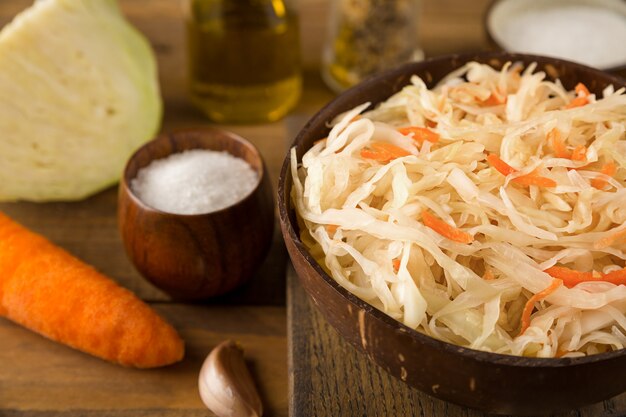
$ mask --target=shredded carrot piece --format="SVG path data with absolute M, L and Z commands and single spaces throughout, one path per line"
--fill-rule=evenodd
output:
M 487 158 L 488 162 L 499 172 L 503 175 L 507 176 L 513 173 L 517 172 L 517 170 L 509 165 L 501 159 L 495 154 L 490 154 Z
M 587 97 L 576 97 L 568 104 L 563 108 L 568 109 L 570 109 L 583 106 L 589 103 L 589 101 Z
M 585 161 L 587 149 L 584 145 L 578 145 L 572 152 L 568 151 L 564 141 L 563 141 L 561 133 L 557 128 L 553 128 L 549 133 L 548 131 L 547 139 L 550 144 L 555 152 L 555 156 L 559 158 L 563 158 L 570 159 L 574 161 Z
M 511 182 L 526 186 L 534 185 L 544 187 L 556 187 L 557 183 L 553 180 L 539 175 L 536 170 L 528 174 L 514 178 Z M 512 167 L 502 160 L 495 154 L 490 154 L 487 158 L 488 161 L 497 171 L 506 176 L 519 171 Z
M 337 230 L 338 229 L 338 225 L 334 225 L 330 224 L 328 225 L 326 225 L 325 228 L 326 232 L 330 235 L 334 235 L 334 234 Z
M 573 151 L 571 155 L 571 160 L 576 161 L 581 161 L 581 162 L 586 160 L 586 154 L 587 150 L 585 146 L 583 145 L 578 145 Z
M 610 161 L 603 166 L 600 172 L 608 176 L 613 176 L 616 172 L 616 166 L 614 162 Z M 591 185 L 595 188 L 600 189 L 604 189 L 608 183 L 605 179 L 601 178 L 595 178 L 591 181 Z
M 565 109 L 569 109 L 583 106 L 589 103 L 588 97 L 590 93 L 587 87 L 582 83 L 578 83 L 575 88 L 575 91 L 577 95 L 571 102 L 564 107 Z
M 371 142 L 368 147 L 362 149 L 360 154 L 362 158 L 375 160 L 382 163 L 386 163 L 397 158 L 411 155 L 411 153 L 399 147 L 389 143 L 383 142 Z
M 616 172 L 616 166 L 614 162 L 612 160 L 604 165 L 602 169 L 602 173 L 606 175 L 613 176 Z
M 431 128 L 436 128 L 438 124 L 436 121 L 428 120 L 426 120 L 425 123 L 426 127 Z
M 428 141 L 432 143 L 437 143 L 440 137 L 437 133 L 427 128 L 414 126 L 410 126 L 397 129 L 400 134 L 407 135 L 413 132 L 413 140 L 421 144 L 425 141 Z
M 480 104 L 484 106 L 494 106 L 498 105 L 505 104 L 507 100 L 507 98 L 505 95 L 503 99 L 500 95 L 493 93 L 487 98 L 488 99 L 482 101 Z
M 622 269 L 605 274 L 596 271 L 584 272 L 573 270 L 565 267 L 554 266 L 543 271 L 555 278 L 561 279 L 564 283 L 566 287 L 571 288 L 583 282 L 602 281 L 612 283 L 616 285 L 626 285 L 626 269 Z
M 618 270 L 605 274 L 603 274 L 602 279 L 604 281 L 609 282 L 615 285 L 626 285 L 626 269 L 620 269 L 622 270 Z
M 536 170 L 526 175 L 518 177 L 513 179 L 512 182 L 522 185 L 527 186 L 534 185 L 542 187 L 556 187 L 557 185 L 556 181 L 542 176 L 537 175 Z
M 524 333 L 530 325 L 530 319 L 535 303 L 541 301 L 547 297 L 560 287 L 564 282 L 560 279 L 555 278 L 550 285 L 543 290 L 533 295 L 527 302 L 524 307 L 521 319 L 521 325 L 520 336 Z
M 562 138 L 561 132 L 556 128 L 554 128 L 548 133 L 547 137 L 548 141 L 554 150 L 555 154 L 558 158 L 563 158 L 570 159 L 572 155 L 567 151 L 566 146 Z
M 575 87 L 575 91 L 578 96 L 586 97 L 590 95 L 590 92 L 586 86 L 582 83 L 578 83 Z
M 482 278 L 485 280 L 491 280 L 495 279 L 495 276 L 493 272 L 490 268 L 487 268 L 484 273 Z
M 610 246 L 616 241 L 626 237 L 626 229 L 623 230 L 615 233 L 614 233 L 606 237 L 601 239 L 594 243 L 594 249 L 603 249 Z
M 469 244 L 474 241 L 472 235 L 452 226 L 432 215 L 426 210 L 424 210 L 421 215 L 424 224 L 439 234 L 451 240 L 461 243 Z
M 392 262 L 395 273 L 396 272 L 398 272 L 400 266 L 401 260 L 396 258 L 395 260 L 394 258 Z
M 557 278 L 563 281 L 564 285 L 569 288 L 571 288 L 577 285 L 582 282 L 593 281 L 598 279 L 594 278 L 593 272 L 584 272 L 573 270 L 565 267 L 555 266 L 549 268 L 544 271 L 554 278 Z

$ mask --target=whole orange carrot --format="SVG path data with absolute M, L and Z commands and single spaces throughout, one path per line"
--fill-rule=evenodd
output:
M 182 359 L 184 352 L 183 342 L 173 327 L 166 322 L 152 309 L 128 290 L 122 287 L 38 234 L 31 232 L 0 212 L 0 314 L 17 323 L 48 338 L 109 361 L 123 365 L 144 368 L 168 365 Z

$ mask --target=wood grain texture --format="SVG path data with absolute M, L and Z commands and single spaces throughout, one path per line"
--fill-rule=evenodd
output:
M 166 301 L 171 298 L 140 276 L 126 256 L 118 229 L 116 213 L 117 207 L 117 186 L 83 201 L 74 203 L 48 203 L 44 204 L 26 203 L 0 203 L 0 210 L 25 226 L 45 236 L 80 259 L 96 267 L 98 270 L 132 291 L 145 301 Z M 210 301 L 214 304 L 284 305 L 284 268 L 287 257 L 280 231 L 276 225 L 269 254 L 249 282 L 236 291 Z
M 411 388 L 370 361 L 339 336 L 314 307 L 299 281 L 294 270 L 289 270 L 288 277 L 289 378 L 290 395 L 289 402 L 292 417 L 377 416 L 464 417 L 487 417 L 491 415 L 442 401 Z M 626 393 L 610 400 L 577 410 L 550 415 L 554 417 L 626 417 Z
M 117 416 L 146 415 L 165 416 L 210 415 L 200 400 L 197 388 L 197 379 L 201 364 L 211 349 L 226 338 L 232 338 L 242 344 L 248 364 L 257 383 L 268 415 L 287 416 L 285 320 L 285 309 L 281 307 L 212 307 L 175 304 L 159 304 L 154 307 L 177 328 L 186 342 L 187 355 L 180 364 L 153 370 L 138 370 L 114 365 L 50 341 L 5 320 L 0 320 L 0 416 Z

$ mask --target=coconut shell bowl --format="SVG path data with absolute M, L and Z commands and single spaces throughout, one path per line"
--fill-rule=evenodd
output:
M 118 204 L 118 220 L 123 242 L 128 256 L 139 272 L 154 285 L 178 299 L 204 299 L 231 291 L 246 282 L 254 273 L 265 257 L 270 247 L 274 228 L 274 207 L 272 189 L 261 155 L 253 145 L 239 136 L 221 130 L 207 128 L 180 131 L 160 136 L 137 150 L 127 163 L 119 189 Z M 145 167 L 155 160 L 164 158 L 172 154 L 192 149 L 202 149 L 227 152 L 246 161 L 258 175 L 258 183 L 248 195 L 233 205 L 210 213 L 188 215 L 167 213 L 150 207 L 140 200 L 131 189 L 130 185 L 140 169 Z
M 570 358 L 527 358 L 479 351 L 436 340 L 403 325 L 350 293 L 325 272 L 310 254 L 300 238 L 298 225 L 290 196 L 291 189 L 290 158 L 288 153 L 279 180 L 278 204 L 282 231 L 292 262 L 302 284 L 316 307 L 341 336 L 375 363 L 410 386 L 443 400 L 490 413 L 536 415 L 576 408 L 610 398 L 626 391 L 626 349 L 584 357 Z M 625 81 L 594 69 L 569 62 L 543 57 L 498 52 L 472 55 L 453 55 L 410 64 L 371 78 L 340 95 L 323 108 L 304 126 L 293 143 L 298 159 L 320 138 L 327 136 L 329 130 L 327 123 L 337 115 L 365 102 L 380 103 L 409 83 L 412 75 L 419 75 L 431 88 L 446 74 L 470 61 L 477 61 L 499 68 L 508 61 L 520 62 L 526 66 L 534 62 L 552 79 L 559 78 L 566 87 L 572 89 L 580 81 L 598 95 L 609 83 L 618 88 L 624 85 Z

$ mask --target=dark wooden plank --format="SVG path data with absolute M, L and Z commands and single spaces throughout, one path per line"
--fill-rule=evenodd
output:
M 371 362 L 341 338 L 314 307 L 300 284 L 294 272 L 292 268 L 288 272 L 288 328 L 289 350 L 289 402 L 291 415 L 295 417 L 368 416 L 464 417 L 489 417 L 487 414 L 442 401 L 411 388 Z M 554 415 L 551 417 L 626 417 L 626 393 L 607 401 L 580 409 Z
M 183 417 L 207 417 L 207 411 L 199 409 L 184 409 L 174 410 L 152 409 L 149 408 L 145 409 L 115 410 L 88 410 L 76 409 L 71 411 L 71 415 L 75 417 Z M 37 411 L 1 410 L 0 417 L 67 417 L 68 411 Z
M 241 343 L 258 386 L 268 415 L 287 416 L 287 386 L 285 309 L 281 307 L 261 307 L 193 306 L 178 304 L 159 304 L 155 308 L 178 329 L 186 344 L 186 355 L 183 361 L 172 366 L 150 370 L 131 369 L 108 363 L 46 339 L 4 319 L 0 319 L 0 416 L 129 416 L 133 415 L 180 416 L 210 415 L 200 400 L 197 388 L 197 378 L 202 363 L 210 350 L 223 340 L 231 338 Z

